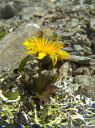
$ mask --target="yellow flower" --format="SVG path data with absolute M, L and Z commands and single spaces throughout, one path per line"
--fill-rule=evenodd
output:
M 50 40 L 46 37 L 46 33 L 44 31 L 42 35 L 40 35 L 28 38 L 28 40 L 25 39 L 23 43 L 23 45 L 26 45 L 27 46 L 27 50 L 31 50 L 30 51 L 26 53 L 29 54 L 37 53 L 37 57 L 35 58 L 39 59 L 43 59 L 44 57 L 49 55 L 52 59 L 53 64 L 54 66 L 57 62 L 57 59 L 61 59 L 61 61 L 64 57 L 66 60 L 66 56 L 69 56 L 69 53 L 66 52 L 61 50 L 62 46 L 63 48 L 63 44 L 62 42 L 60 43 L 57 42 L 60 40 L 59 38 L 55 40 L 53 36 L 52 37 Z

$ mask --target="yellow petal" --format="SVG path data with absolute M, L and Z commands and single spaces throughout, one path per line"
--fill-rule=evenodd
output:
M 59 51 L 58 54 L 58 58 L 62 59 L 65 58 L 66 60 L 66 57 L 70 55 L 70 54 L 64 51 Z
M 45 57 L 46 55 L 46 53 L 39 53 L 37 58 L 36 56 L 37 59 L 41 59 Z
M 37 51 L 33 50 L 32 50 L 28 52 L 25 52 L 25 54 L 30 54 L 37 53 Z
M 52 56 L 52 61 L 54 66 L 57 62 L 57 54 L 56 56 Z
M 49 37 L 47 37 L 45 32 L 42 33 L 44 34 L 40 33 L 39 34 L 39 35 L 33 37 L 29 37 L 27 41 L 26 38 L 23 43 L 23 45 L 26 45 L 27 46 L 27 50 L 31 50 L 25 54 L 29 54 L 38 53 L 36 54 L 35 55 L 39 54 L 37 55 L 39 56 L 35 56 L 37 57 L 35 58 L 42 59 L 46 56 L 50 56 L 52 59 L 53 64 L 54 66 L 57 62 L 57 59 L 61 59 L 61 61 L 64 57 L 66 59 L 67 56 L 69 56 L 69 53 L 66 52 L 61 50 L 61 49 L 63 46 L 64 45 L 63 42 L 57 43 L 61 40 L 59 38 L 55 38 L 53 35 L 50 40 L 47 38 Z

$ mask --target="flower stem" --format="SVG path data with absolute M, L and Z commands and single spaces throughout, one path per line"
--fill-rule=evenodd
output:
M 41 75 L 42 68 L 42 64 L 39 60 L 38 69 L 39 67 L 38 76 L 38 83 L 37 87 L 38 85 L 37 90 L 39 92 L 41 92 L 42 87 L 41 86 L 42 82 Z

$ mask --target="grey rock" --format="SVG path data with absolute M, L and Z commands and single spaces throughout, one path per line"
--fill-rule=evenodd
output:
M 36 59 L 28 61 L 26 65 L 25 66 L 26 69 L 29 73 L 30 70 L 31 74 L 33 69 L 33 74 L 36 74 L 38 70 L 38 61 Z
M 73 51 L 75 52 L 71 52 L 70 55 L 82 56 L 84 55 L 84 53 L 80 51 Z
M 95 55 L 89 55 L 89 57 L 95 59 Z
M 1 18 L 6 19 L 12 18 L 16 13 L 17 12 L 13 5 L 13 2 L 9 2 L 9 3 L 3 5 L 1 9 Z
M 58 75 L 57 68 L 53 68 L 49 73 L 50 76 L 53 77 L 58 77 Z
M 51 0 L 51 2 L 57 2 L 59 0 Z
M 61 6 L 65 4 L 66 4 L 67 1 L 65 0 L 58 0 L 60 1 L 56 2 L 56 6 Z
M 45 16 L 47 14 L 48 10 L 42 7 L 35 7 L 34 11 L 35 10 L 33 13 L 34 16 L 41 17 Z
M 74 27 L 78 26 L 79 24 L 79 20 L 77 19 L 73 19 L 72 22 L 71 26 Z
M 93 46 L 95 49 L 95 42 L 94 40 L 92 44 Z
M 67 60 L 77 63 L 81 64 L 85 64 L 90 65 L 88 64 L 95 65 L 95 59 L 90 58 L 90 57 L 79 56 L 73 55 L 69 55 L 71 56 L 67 57 Z
M 84 75 L 76 75 L 75 78 L 75 83 L 82 85 L 82 87 L 81 94 L 89 97 L 95 97 L 95 93 L 94 95 L 95 91 L 94 93 L 93 80 L 94 79 L 90 76 Z
M 65 51 L 69 52 L 73 52 L 75 50 L 71 47 L 63 47 L 62 50 Z
M 21 1 L 15 0 L 11 2 L 4 3 L 2 7 L 1 5 L 1 18 L 6 19 L 12 18 L 14 16 L 18 13 L 25 7 L 29 7 L 33 5 L 33 3 L 28 1 L 27 2 L 25 1 Z
M 85 35 L 83 34 L 77 33 L 73 36 L 72 37 L 72 45 L 76 45 L 74 44 L 84 46 L 85 45 L 89 47 L 91 46 L 91 41 L 88 39 L 86 33 Z
M 76 20 L 74 17 L 71 21 L 71 23 L 70 21 L 68 25 L 72 28 L 77 27 L 79 25 L 79 21 L 76 17 Z
M 54 33 L 56 35 L 61 38 L 62 38 L 63 32 L 59 30 L 55 30 Z
M 95 3 L 95 0 L 92 0 L 92 3 Z
M 91 4 L 92 2 L 92 0 L 83 0 L 83 4 Z
M 78 69 L 74 71 L 74 75 L 90 75 L 89 69 L 86 67 L 82 67 L 78 68 Z
M 93 81 L 93 87 L 95 93 L 95 76 L 94 74 Z
M 29 21 L 29 18 L 30 20 L 33 16 L 33 15 L 32 11 L 33 13 L 33 8 L 29 7 L 25 7 L 24 9 L 23 7 L 21 14 L 22 12 L 21 17 L 21 19 L 25 21 L 25 20 L 28 21 Z
M 26 46 L 22 45 L 22 41 L 23 43 L 24 39 L 26 39 L 32 34 L 33 34 L 41 28 L 36 24 L 32 23 L 24 24 L 26 23 L 22 24 L 19 28 L 18 31 L 15 31 L 8 34 L 0 41 L 0 50 L 1 48 L 0 53 L 0 73 L 3 70 L 8 69 L 12 71 L 12 69 L 17 68 L 17 66 L 26 55 L 24 53 L 26 50 Z
M 91 44 L 91 48 L 94 54 L 95 54 L 95 39 L 94 39 Z
M 92 43 L 95 36 L 95 32 L 91 32 L 90 36 L 89 37 L 90 40 L 92 40 Z
M 75 83 L 81 84 L 84 85 L 88 85 L 89 87 L 90 83 L 90 77 L 86 75 L 76 75 L 75 78 Z
M 25 20 L 28 21 L 30 20 L 28 19 L 33 19 L 33 17 L 40 18 L 44 16 L 48 13 L 48 9 L 47 9 L 43 7 L 39 7 L 32 6 L 28 7 L 24 7 L 21 12 L 22 14 L 21 15 L 21 19 L 25 21 Z
M 80 46 L 82 45 L 75 45 L 73 46 L 75 51 L 82 51 L 84 49 Z
M 22 1 L 14 0 L 13 3 L 14 7 L 17 11 L 21 11 L 22 9 L 22 8 L 31 6 L 32 4 L 33 6 L 33 3 L 28 1 L 24 1 L 26 0 Z
M 77 33 L 85 33 L 85 31 L 78 26 L 79 27 L 71 28 L 71 26 L 67 26 L 69 27 L 67 28 L 71 30 L 68 32 L 63 32 L 62 37 L 64 39 L 70 39 Z
M 94 76 L 95 74 L 95 66 L 93 65 L 94 66 L 90 66 L 90 70 L 91 76 Z
M 83 48 L 84 55 L 89 56 L 87 55 L 92 55 L 92 52 L 91 48 L 84 45 Z
M 62 78 L 60 77 L 66 78 L 68 73 L 69 67 L 69 66 L 68 62 L 65 62 L 59 69 L 59 77 Z
M 95 18 L 91 18 L 90 23 L 90 29 L 94 31 L 95 31 Z

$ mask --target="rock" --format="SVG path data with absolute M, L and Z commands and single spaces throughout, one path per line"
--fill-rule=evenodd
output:
M 66 78 L 68 73 L 69 67 L 69 66 L 68 62 L 65 62 L 59 69 L 59 78 L 62 78 L 60 77 L 65 78 Z
M 82 45 L 75 45 L 73 46 L 75 51 L 82 51 L 84 49 L 80 46 Z
M 13 5 L 13 2 L 10 2 L 2 6 L 1 11 L 1 18 L 6 19 L 13 18 L 11 17 L 15 16 L 16 12 L 17 12 Z
M 83 51 L 85 56 L 92 55 L 92 53 L 91 48 L 84 45 L 83 47 Z
M 69 21 L 69 26 L 71 26 L 71 28 L 77 27 L 79 25 L 79 21 L 76 17 L 76 19 L 72 19 L 70 23 Z
M 61 38 L 62 38 L 63 34 L 63 32 L 59 30 L 55 30 L 54 33 L 54 35 L 56 35 Z
M 44 32 L 45 30 L 47 34 L 50 38 L 53 34 L 53 30 L 49 28 L 45 28 L 46 29 L 43 29 Z M 41 25 L 41 22 L 40 23 Z M 39 23 L 38 22 L 38 24 L 39 24 Z
M 95 65 L 95 59 L 93 59 L 89 57 L 78 56 L 74 55 L 69 55 L 71 56 L 67 57 L 67 60 L 77 63 L 81 64 L 85 64 L 90 65 L 88 64 Z
M 65 4 L 66 4 L 67 0 L 61 0 L 57 2 L 56 1 L 56 6 L 61 6 Z
M 95 55 L 89 55 L 89 57 L 95 59 Z
M 94 76 L 95 72 L 95 66 L 93 65 L 94 66 L 90 66 L 90 70 L 91 76 Z
M 76 76 L 77 75 L 90 75 L 89 69 L 86 67 L 82 67 L 78 68 L 78 69 L 74 71 L 74 75 Z
M 51 2 L 57 2 L 59 0 L 51 0 Z
M 35 7 L 29 6 L 31 7 L 24 7 L 22 10 L 22 19 L 28 20 L 33 18 L 33 16 L 37 18 L 37 17 L 40 18 L 44 16 L 48 13 L 48 9 L 47 9 L 43 7 L 39 7 L 33 6 Z
M 33 4 L 33 3 L 28 1 L 22 0 L 23 1 L 15 0 L 13 2 L 14 7 L 17 11 L 21 11 L 23 9 L 21 8 L 32 6 Z
M 95 50 L 95 40 L 94 42 L 93 40 L 92 45 L 94 48 Z
M 83 45 L 90 47 L 91 45 L 91 41 L 88 39 L 86 33 L 85 35 L 83 34 L 77 33 L 73 36 L 72 37 L 72 45 L 78 45 L 85 46 Z
M 62 38 L 65 39 L 71 39 L 73 35 L 74 36 L 76 33 L 80 32 L 78 33 L 85 33 L 85 31 L 78 26 L 79 27 L 72 28 L 68 26 L 68 28 L 72 29 L 68 32 L 63 32 Z
M 89 76 L 85 75 L 76 75 L 75 78 L 75 83 L 82 84 L 80 85 L 85 85 L 89 86 L 90 84 L 90 80 Z
M 25 24 L 25 23 L 23 24 L 19 27 L 17 31 L 12 32 L 6 35 L 0 42 L 0 50 L 1 48 L 0 53 L 0 72 L 5 69 L 9 69 L 12 70 L 15 66 L 17 69 L 17 66 L 26 55 L 24 53 L 26 50 L 26 48 L 23 44 L 22 46 L 22 41 L 23 43 L 24 39 L 26 39 L 32 34 L 33 34 L 40 29 L 40 26 L 36 25 L 38 24 L 31 23 Z
M 91 48 L 94 54 L 95 54 L 95 41 L 93 40 L 91 44 Z
M 34 16 L 38 17 L 42 17 L 46 15 L 48 11 L 48 10 L 42 7 L 35 7 L 34 11 L 35 10 L 33 13 Z
M 71 52 L 73 52 L 75 50 L 71 47 L 63 47 L 62 50 L 70 53 Z
M 26 7 L 22 9 L 22 12 L 21 16 L 22 20 L 30 21 L 28 20 L 30 19 L 33 17 L 33 13 L 30 13 L 34 10 L 30 7 Z
M 58 77 L 57 68 L 53 68 L 50 72 L 50 74 L 49 72 L 50 77 Z
M 95 93 L 95 74 L 93 77 L 93 87 Z
M 81 56 L 85 55 L 84 54 L 83 52 L 79 51 L 74 51 L 76 52 L 71 52 L 70 55 Z
M 6 19 L 12 18 L 14 16 L 20 12 L 23 8 L 28 7 L 33 5 L 33 3 L 28 1 L 26 2 L 27 1 L 23 1 L 13 0 L 15 1 L 4 3 L 3 7 L 2 5 L 1 8 L 1 18 Z M 31 10 L 30 11 L 31 13 Z
M 95 98 L 94 92 L 95 94 L 93 84 L 93 78 L 91 76 L 83 75 L 76 75 L 75 78 L 75 83 L 77 83 L 81 85 L 82 85 L 81 93 L 84 95 L 88 96 L 89 97 L 94 97 Z
M 92 2 L 92 0 L 83 0 L 83 4 L 91 4 Z
M 90 23 L 90 30 L 95 31 L 95 18 L 91 18 Z
M 32 73 L 30 74 L 34 73 L 32 74 L 36 74 L 38 70 L 38 61 L 36 59 L 28 61 L 26 65 L 25 66 L 25 67 L 29 74 L 30 71 Z M 32 75 L 31 75 L 31 76 L 32 76 Z

